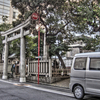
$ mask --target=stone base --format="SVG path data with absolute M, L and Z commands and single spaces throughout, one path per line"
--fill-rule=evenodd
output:
M 8 76 L 4 75 L 3 74 L 2 79 L 7 79 L 7 77 Z
M 41 77 L 39 77 L 39 82 L 48 83 L 50 84 L 62 80 L 62 78 L 59 77 L 45 77 L 45 76 L 41 76 Z M 29 76 L 29 77 L 27 77 L 27 80 L 29 80 L 29 81 L 38 81 L 38 77 L 37 76 Z M 65 79 L 69 78 L 69 76 L 66 76 Z M 64 78 L 63 79 L 64 79 Z
M 20 78 L 19 82 L 26 82 L 26 78 Z

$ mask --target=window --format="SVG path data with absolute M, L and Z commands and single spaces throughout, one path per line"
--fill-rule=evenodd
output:
M 9 7 L 10 7 L 10 4 L 5 3 L 2 5 Z
M 86 58 L 77 58 L 75 59 L 74 68 L 76 70 L 85 70 L 86 68 Z
M 16 16 L 16 12 L 13 12 L 13 17 L 15 20 Z
M 100 58 L 91 58 L 90 61 L 90 65 L 89 69 L 92 70 L 100 70 Z
M 1 18 L 0 21 L 1 24 L 3 22 Z
M 10 10 L 10 7 L 4 6 L 5 11 L 6 10 Z
M 9 11 L 4 9 L 3 12 L 5 14 L 9 14 Z
M 2 21 L 2 16 L 0 16 L 0 24 Z
M 0 0 L 0 5 L 3 5 L 4 4 L 3 1 Z
M 10 4 L 10 0 L 4 0 L 4 2 Z
M 3 12 L 3 9 L 0 9 L 0 12 Z
M 3 9 L 3 5 L 0 5 L 0 9 Z
M 0 14 L 0 19 L 2 19 L 2 16 Z

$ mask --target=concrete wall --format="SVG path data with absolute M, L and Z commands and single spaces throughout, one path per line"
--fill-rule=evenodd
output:
M 0 72 L 3 72 L 3 63 L 0 63 Z M 8 64 L 8 72 L 11 72 L 11 69 L 12 65 L 10 64 Z

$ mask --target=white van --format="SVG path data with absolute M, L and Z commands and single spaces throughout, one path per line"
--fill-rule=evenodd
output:
M 85 94 L 89 94 L 100 95 L 100 52 L 94 52 L 90 53 L 84 53 L 76 54 L 73 59 L 72 68 L 71 66 L 70 84 L 69 86 L 71 90 L 74 94 L 74 95 L 77 99 L 81 99 L 83 98 Z

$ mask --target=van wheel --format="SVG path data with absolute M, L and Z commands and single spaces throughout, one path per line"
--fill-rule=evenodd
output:
M 74 89 L 74 91 L 73 92 L 76 99 L 82 99 L 84 96 L 84 91 L 82 87 L 78 85 L 79 86 L 75 86 Z

